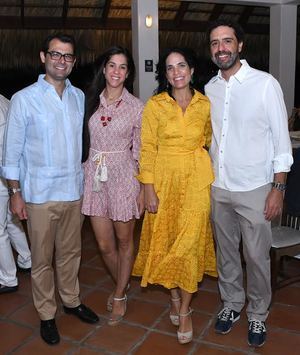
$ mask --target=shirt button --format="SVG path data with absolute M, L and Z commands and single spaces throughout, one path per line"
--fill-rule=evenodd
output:
M 229 102 L 225 102 L 226 106 L 228 103 Z

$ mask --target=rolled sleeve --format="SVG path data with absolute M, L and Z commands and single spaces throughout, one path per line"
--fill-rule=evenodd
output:
M 7 167 L 4 166 L 0 167 L 0 175 L 5 178 L 11 180 L 19 180 L 20 174 L 20 168 L 18 167 Z
M 290 168 L 293 163 L 293 158 L 291 154 L 281 154 L 277 156 L 276 156 L 273 161 L 274 173 L 287 172 L 291 171 L 290 170 Z
M 267 82 L 265 94 L 265 98 L 266 108 L 270 124 L 274 149 L 273 168 L 274 173 L 285 172 L 289 172 L 290 168 L 293 163 L 292 150 L 291 143 L 288 131 L 288 118 L 282 91 L 280 86 L 276 79 L 271 76 L 268 82 Z
M 154 174 L 149 172 L 143 171 L 145 172 L 141 173 L 135 177 L 142 183 L 145 184 L 154 184 Z
M 155 112 L 155 103 L 150 99 L 147 103 L 144 110 L 143 115 L 142 121 L 141 142 L 140 167 L 140 173 L 136 178 L 141 182 L 147 184 L 154 184 L 154 170 L 155 162 L 157 154 L 157 137 L 158 121 Z

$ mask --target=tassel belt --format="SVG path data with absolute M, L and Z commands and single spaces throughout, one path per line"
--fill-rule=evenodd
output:
M 100 151 L 90 148 L 91 151 L 95 152 L 95 153 L 92 158 L 92 161 L 96 162 L 97 166 L 96 165 L 96 170 L 94 175 L 93 184 L 93 191 L 98 192 L 100 191 L 100 183 L 108 181 L 108 169 L 106 163 L 106 155 L 113 154 L 118 154 L 126 152 L 126 150 L 120 151 Z

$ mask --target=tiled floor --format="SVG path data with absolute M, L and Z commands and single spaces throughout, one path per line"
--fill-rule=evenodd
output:
M 106 301 L 112 287 L 112 283 L 105 269 L 98 253 L 96 244 L 88 223 L 85 223 L 83 231 L 83 248 L 82 263 L 80 271 L 81 295 L 83 302 L 95 310 L 101 318 L 99 324 L 95 325 L 84 324 L 72 316 L 62 313 L 61 306 L 57 315 L 57 323 L 61 338 L 60 344 L 51 347 L 45 344 L 39 337 L 39 321 L 32 303 L 30 284 L 30 275 L 19 275 L 19 292 L 0 296 L 0 354 L 20 354 L 37 355 L 60 354 L 80 354 L 84 355 L 101 354 L 129 354 L 148 355 L 186 354 L 209 355 L 242 354 L 295 355 L 300 353 L 300 284 L 295 284 L 277 291 L 274 300 L 267 323 L 268 329 L 268 340 L 263 348 L 256 350 L 249 348 L 246 341 L 247 329 L 247 322 L 244 312 L 241 319 L 235 326 L 230 334 L 224 336 L 215 334 L 213 330 L 214 319 L 220 307 L 220 303 L 216 280 L 206 278 L 201 284 L 192 304 L 193 310 L 194 338 L 193 342 L 187 345 L 178 345 L 176 338 L 176 328 L 170 324 L 168 317 L 168 305 L 169 295 L 160 287 L 150 287 L 145 290 L 140 288 L 138 279 L 132 279 L 129 294 L 128 310 L 124 320 L 119 326 L 111 327 L 106 325 L 108 314 L 105 308 Z M 137 227 L 137 237 L 139 232 Z

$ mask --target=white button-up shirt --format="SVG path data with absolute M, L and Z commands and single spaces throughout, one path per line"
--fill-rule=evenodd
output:
M 231 191 L 250 191 L 273 181 L 274 173 L 288 172 L 293 162 L 291 144 L 288 132 L 288 120 L 282 92 L 279 84 L 273 76 L 265 72 L 251 68 L 245 60 L 241 60 L 242 67 L 227 82 L 221 75 L 221 70 L 205 87 L 205 91 L 211 102 L 211 114 L 213 134 L 210 152 L 215 174 L 214 186 Z
M 3 146 L 4 134 L 6 125 L 7 113 L 9 105 L 9 100 L 4 97 L 5 96 L 0 95 L 0 165 L 2 165 L 2 156 Z M 8 196 L 6 180 L 4 178 L 0 177 L 0 196 Z

